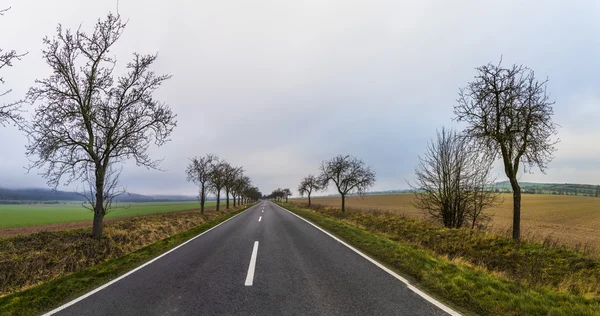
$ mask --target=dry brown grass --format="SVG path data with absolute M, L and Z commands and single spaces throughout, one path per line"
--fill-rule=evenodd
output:
M 119 257 L 181 232 L 186 231 L 205 222 L 217 218 L 227 212 L 223 211 L 218 212 L 211 210 L 206 212 L 204 216 L 198 211 L 165 213 L 132 218 L 106 223 L 103 237 L 99 242 L 91 238 L 89 229 L 77 229 L 62 231 L 46 231 L 6 238 L 0 238 L 0 296 L 24 289 L 95 265 L 110 259 Z
M 600 254 L 600 198 L 577 196 L 549 195 L 534 195 L 524 194 L 522 198 L 522 213 L 521 220 L 522 234 L 527 240 L 564 246 L 577 250 Z M 362 197 L 354 196 L 347 198 L 347 206 L 356 209 L 381 209 L 414 218 L 424 218 L 423 213 L 412 206 L 413 194 L 393 194 L 391 195 L 369 195 Z M 488 229 L 492 231 L 508 234 L 512 226 L 512 194 L 502 194 L 503 202 L 499 205 L 489 210 L 492 220 Z M 312 200 L 316 204 L 340 207 L 340 197 L 319 197 Z M 296 201 L 306 203 L 307 199 L 293 199 Z
M 398 269 L 432 292 L 458 305 L 482 315 L 600 315 L 600 258 L 594 255 L 587 255 L 567 249 L 526 242 L 514 242 L 512 238 L 479 230 L 444 228 L 432 223 L 399 215 L 392 212 L 377 210 L 356 210 L 349 208 L 343 213 L 336 207 L 315 205 L 309 210 L 303 205 L 285 205 L 288 209 L 328 230 L 382 262 Z

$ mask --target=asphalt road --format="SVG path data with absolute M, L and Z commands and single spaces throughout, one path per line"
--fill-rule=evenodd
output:
M 270 202 L 263 202 L 240 214 L 212 230 L 105 288 L 57 312 L 57 315 L 416 315 L 448 315 L 444 311 L 415 293 L 399 280 L 318 229 L 292 214 Z

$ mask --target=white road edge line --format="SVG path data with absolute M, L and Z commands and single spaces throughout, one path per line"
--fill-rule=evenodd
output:
M 454 310 L 412 285 L 409 281 L 370 257 L 323 229 L 309 221 L 294 213 L 276 204 L 275 205 L 284 210 L 306 222 L 329 236 L 369 261 L 397 279 L 406 284 L 409 289 L 429 302 L 447 313 L 453 316 L 461 316 L 461 314 Z
M 44 314 L 41 316 L 47 316 L 52 315 L 69 307 L 100 291 L 121 280 L 139 270 L 147 266 L 161 258 L 166 255 L 172 252 L 197 238 L 207 233 L 243 213 L 250 209 L 256 206 L 252 206 L 244 211 L 235 215 L 230 218 L 207 230 L 194 237 L 172 249 L 136 268 L 113 280 L 87 293 Z
M 259 247 L 259 242 L 255 241 L 248 269 L 247 276 L 245 282 L 245 286 L 251 286 L 253 285 L 254 275 L 256 264 L 258 245 Z
M 258 220 L 258 222 L 261 222 L 262 216 L 260 216 Z

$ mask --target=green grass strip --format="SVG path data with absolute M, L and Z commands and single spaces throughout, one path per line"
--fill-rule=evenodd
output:
M 600 301 L 587 299 L 583 297 L 546 290 L 532 289 L 501 279 L 481 270 L 476 270 L 444 260 L 421 248 L 393 241 L 382 235 L 367 231 L 326 215 L 286 204 L 281 205 L 287 209 L 321 227 L 382 263 L 414 280 L 414 284 L 444 301 L 468 311 L 483 315 L 600 315 Z
M 107 261 L 89 268 L 42 284 L 23 291 L 14 293 L 0 298 L 0 315 L 37 315 L 50 310 L 118 277 L 150 260 L 238 214 L 250 207 L 242 209 L 204 223 L 189 230 L 154 243 L 124 256 Z

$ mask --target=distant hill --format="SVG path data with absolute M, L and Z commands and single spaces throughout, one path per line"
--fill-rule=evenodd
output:
M 600 185 L 579 184 L 565 183 L 545 183 L 519 182 L 523 194 L 546 194 L 567 195 L 590 196 L 600 197 Z M 366 193 L 367 195 L 384 194 L 395 194 L 415 192 L 413 189 L 405 189 L 403 190 L 398 190 L 376 191 Z M 512 190 L 510 183 L 506 180 L 501 182 L 497 182 L 494 188 L 502 192 L 510 193 Z M 329 196 L 339 196 L 339 194 L 330 194 Z
M 523 193 L 530 194 L 552 194 L 565 195 L 598 196 L 600 195 L 600 186 L 598 185 L 581 184 L 563 183 L 543 183 L 523 182 L 519 182 Z M 512 192 L 511 184 L 508 181 L 496 182 L 496 186 L 499 190 L 507 192 Z
M 75 192 L 69 191 L 64 191 L 36 188 L 10 189 L 4 188 L 0 188 L 0 204 L 19 204 L 29 202 L 41 202 L 45 203 L 63 201 L 82 201 L 84 200 L 82 196 Z M 133 193 L 129 193 L 118 197 L 115 201 L 120 202 L 150 202 L 183 201 L 191 201 L 196 200 L 196 196 L 172 195 L 144 195 Z

